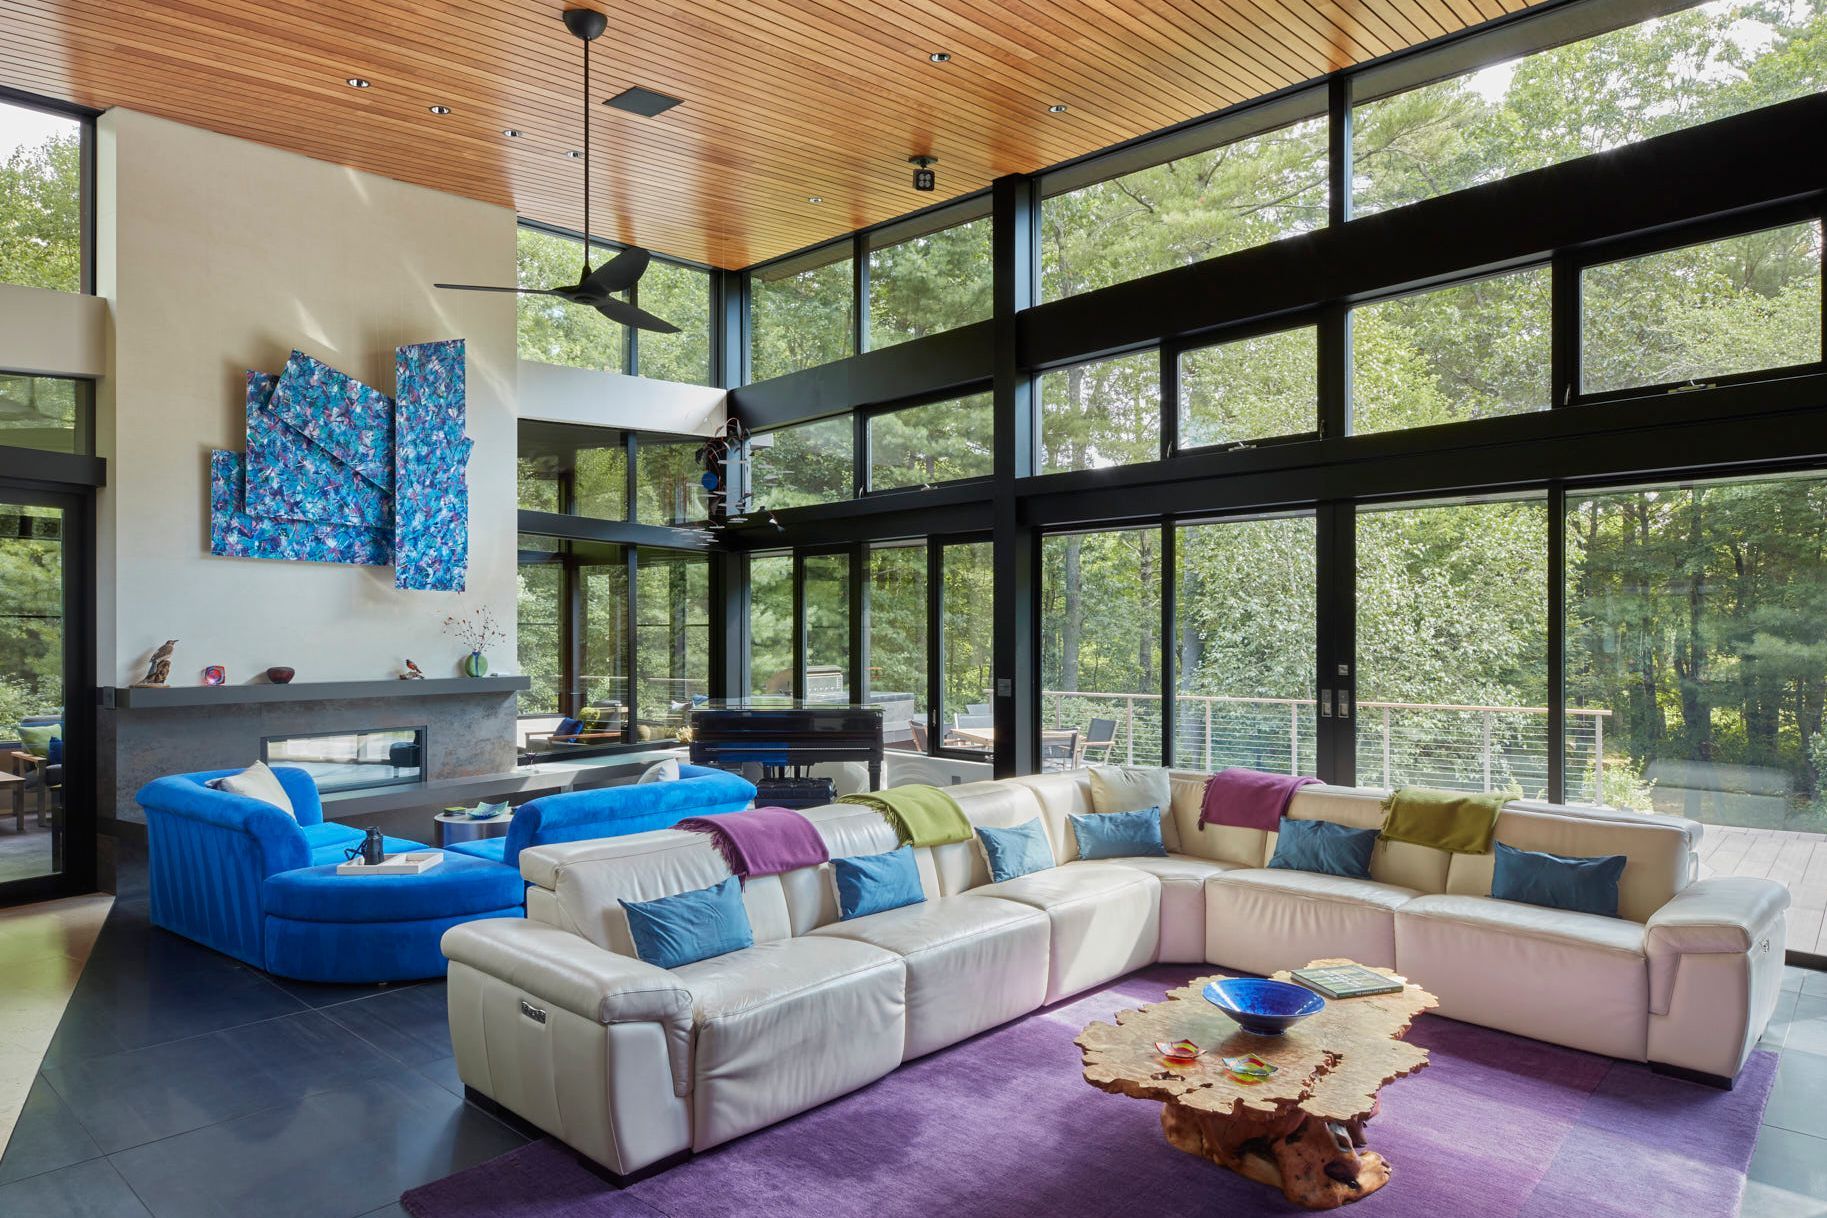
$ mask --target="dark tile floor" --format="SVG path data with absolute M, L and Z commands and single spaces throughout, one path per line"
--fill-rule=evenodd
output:
M 120 899 L 95 948 L 0 1165 L 0 1214 L 8 1218 L 198 1218 L 202 1216 L 332 1218 L 403 1215 L 396 1200 L 403 1191 L 503 1153 L 524 1141 L 520 1134 L 463 1102 L 450 1051 L 441 982 L 390 988 L 319 986 L 276 980 L 149 926 L 143 894 Z M 1827 1218 L 1827 975 L 1791 969 L 1763 1047 L 1780 1052 L 1779 1068 L 1743 1203 L 1744 1218 Z
M 194 1218 L 205 1215 L 318 1218 L 400 1215 L 400 1193 L 505 1152 L 523 1142 L 521 1135 L 462 1100 L 446 1029 L 442 982 L 388 988 L 321 986 L 280 981 L 150 926 L 143 894 L 118 901 L 94 949 L 0 1164 L 0 1214 L 10 1218 Z

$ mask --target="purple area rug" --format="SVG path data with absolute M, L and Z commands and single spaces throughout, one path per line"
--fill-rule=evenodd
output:
M 554 1142 L 542 1141 L 411 1192 L 401 1202 L 417 1218 L 678 1218 L 868 1215 L 873 1218 L 1036 1215 L 1069 1218 L 1115 1215 L 1304 1214 L 1276 1193 L 1166 1145 L 1156 1103 L 1105 1094 L 1084 1083 L 1074 1038 L 1086 1023 L 1153 1000 L 1209 968 L 1165 966 L 1148 969 L 908 1065 L 860 1092 L 701 1155 L 622 1191 L 610 1187 Z M 1422 1016 L 1408 1038 L 1432 1050 L 1428 1068 L 1386 1087 L 1369 1143 L 1393 1164 L 1390 1185 L 1347 1209 L 1356 1218 L 1483 1214 L 1500 1218 L 1621 1218 L 1734 1216 L 1775 1069 L 1774 1054 L 1755 1053 L 1731 1093 L 1657 1076 L 1645 1068 L 1431 1016 Z

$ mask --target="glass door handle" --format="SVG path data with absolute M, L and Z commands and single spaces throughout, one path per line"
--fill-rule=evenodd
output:
M 1337 695 L 1337 716 L 1341 719 L 1349 719 L 1351 715 L 1351 694 L 1349 690 L 1341 688 Z

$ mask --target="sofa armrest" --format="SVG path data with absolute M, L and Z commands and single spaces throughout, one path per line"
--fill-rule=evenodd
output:
M 1791 903 L 1790 893 L 1783 884 L 1757 877 L 1716 876 L 1689 884 L 1653 914 L 1646 925 L 1646 949 L 1649 969 L 1651 1013 L 1667 1014 L 1681 957 L 1690 955 L 1741 954 L 1770 950 L 1772 930 Z
M 517 918 L 481 920 L 457 925 L 444 933 L 440 946 L 445 956 L 581 1017 L 606 1026 L 627 1023 L 656 1023 L 665 1031 L 675 1095 L 683 1097 L 689 1091 L 693 999 L 689 991 L 667 970 L 602 949 L 583 937 L 546 925 Z

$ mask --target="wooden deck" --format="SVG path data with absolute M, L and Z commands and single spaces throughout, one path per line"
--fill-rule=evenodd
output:
M 1788 949 L 1827 956 L 1827 835 L 1709 825 L 1704 830 L 1699 850 L 1703 874 L 1757 876 L 1778 880 L 1788 886 L 1794 899 L 1788 914 Z

